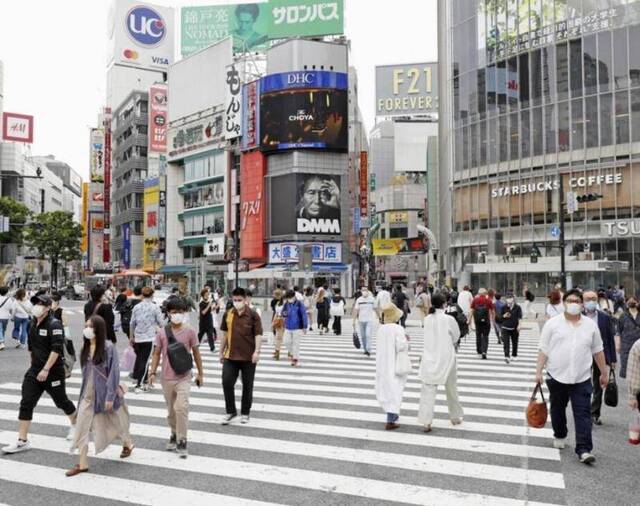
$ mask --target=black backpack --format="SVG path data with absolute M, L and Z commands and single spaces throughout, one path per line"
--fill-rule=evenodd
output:
M 165 332 L 168 340 L 167 351 L 167 357 L 172 368 L 177 375 L 182 375 L 190 372 L 193 367 L 193 359 L 191 354 L 184 344 L 176 340 L 170 325 L 165 326 Z
M 450 306 L 450 310 L 446 312 L 455 319 L 458 325 L 460 332 L 460 338 L 465 337 L 469 332 L 469 327 L 467 318 L 461 308 L 457 304 Z
M 478 306 L 474 308 L 474 319 L 476 324 L 487 324 L 489 321 L 489 310 L 486 304 L 482 303 L 484 304 Z

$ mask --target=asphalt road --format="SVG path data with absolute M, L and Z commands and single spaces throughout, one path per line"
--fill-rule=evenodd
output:
M 116 446 L 109 449 L 98 459 L 91 456 L 91 473 L 70 479 L 62 473 L 75 462 L 67 453 L 64 419 L 45 394 L 34 416 L 33 451 L 13 456 L 0 456 L 0 503 L 16 505 L 133 503 L 144 504 L 347 504 L 351 505 L 406 504 L 637 504 L 638 449 L 626 443 L 627 408 L 603 408 L 603 426 L 594 428 L 596 463 L 592 468 L 579 464 L 571 448 L 559 452 L 551 448 L 550 424 L 543 430 L 525 428 L 523 413 L 531 387 L 537 340 L 537 326 L 523 332 L 520 361 L 506 365 L 492 335 L 489 361 L 478 360 L 472 337 L 463 343 L 459 357 L 459 392 L 465 411 L 465 424 L 455 428 L 449 425 L 444 398 L 439 394 L 434 433 L 425 436 L 415 420 L 420 387 L 414 372 L 406 386 L 400 430 L 390 433 L 383 430 L 384 415 L 376 403 L 373 385 L 375 360 L 366 358 L 351 346 L 351 322 L 346 320 L 342 337 L 308 334 L 302 344 L 302 367 L 294 370 L 285 362 L 272 361 L 268 344 L 257 372 L 251 424 L 223 427 L 218 423 L 224 411 L 217 358 L 205 350 L 205 388 L 191 390 L 190 456 L 185 462 L 162 450 L 167 431 L 163 398 L 159 391 L 127 396 L 136 448 L 131 459 L 120 463 Z M 27 352 L 10 347 L 0 353 L 0 444 L 11 442 L 15 437 L 19 385 L 27 363 Z M 72 333 L 79 349 L 82 324 L 82 303 L 64 302 L 70 311 Z M 422 336 L 415 320 L 410 327 L 414 366 L 420 354 Z M 76 401 L 80 378 L 77 371 L 69 382 L 70 397 Z

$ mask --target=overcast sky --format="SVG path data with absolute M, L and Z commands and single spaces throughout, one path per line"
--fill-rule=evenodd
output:
M 0 2 L 0 59 L 4 64 L 4 111 L 35 115 L 35 137 L 32 151 L 34 155 L 52 154 L 70 164 L 86 179 L 88 175 L 88 128 L 95 124 L 98 112 L 105 100 L 106 17 L 111 0 L 21 0 Z M 374 124 L 374 65 L 437 60 L 437 35 L 436 0 L 346 0 L 346 33 L 352 42 L 351 64 L 357 68 L 359 79 L 359 100 L 368 129 Z M 224 0 L 159 0 L 151 3 L 173 6 L 237 3 Z

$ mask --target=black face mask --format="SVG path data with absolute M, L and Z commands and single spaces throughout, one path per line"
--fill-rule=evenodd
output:
M 637 307 L 637 302 L 631 302 L 633 303 L 628 303 L 628 307 L 631 309 L 636 309 Z

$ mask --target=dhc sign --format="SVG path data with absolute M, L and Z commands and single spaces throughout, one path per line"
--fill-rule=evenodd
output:
M 127 13 L 125 20 L 126 29 L 131 39 L 140 45 L 146 47 L 153 47 L 158 45 L 164 39 L 166 32 L 166 25 L 161 15 L 149 6 L 136 6 Z

